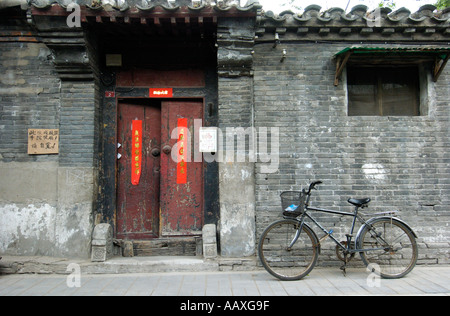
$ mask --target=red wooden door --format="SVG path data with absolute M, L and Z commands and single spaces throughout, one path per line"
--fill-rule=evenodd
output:
M 121 145 L 117 152 L 123 156 L 118 161 L 117 237 L 121 239 L 129 239 L 142 240 L 164 236 L 188 236 L 201 234 L 203 223 L 203 162 L 195 162 L 195 152 L 198 157 L 198 135 L 195 135 L 194 124 L 195 119 L 201 120 L 203 115 L 203 102 L 169 101 L 160 103 L 153 101 L 127 101 L 119 104 L 118 133 L 118 141 Z M 134 120 L 142 120 L 142 157 L 140 181 L 136 186 L 131 183 L 132 166 L 135 162 L 132 150 L 132 128 Z M 185 152 L 190 154 L 190 161 L 185 162 L 182 174 L 177 158 L 173 159 L 172 148 L 176 150 L 178 126 L 180 122 L 184 122 L 191 137 L 186 134 L 186 142 L 191 148 Z M 183 175 L 181 183 L 179 176 Z
M 117 237 L 121 239 L 146 239 L 159 237 L 160 162 L 161 134 L 161 109 L 159 104 L 148 104 L 137 101 L 127 101 L 119 104 L 118 131 L 118 141 L 121 145 L 117 152 L 121 155 L 118 164 L 117 231 Z M 142 120 L 142 149 L 141 176 L 137 185 L 133 185 L 131 178 L 134 156 L 132 152 L 132 145 L 135 135 L 132 135 L 132 124 L 134 120 Z
M 162 103 L 162 121 L 161 126 L 162 130 L 161 145 L 162 149 L 161 158 L 161 198 L 160 202 L 161 212 L 161 231 L 163 236 L 185 236 L 201 234 L 203 224 L 203 162 L 195 162 L 195 153 L 198 152 L 198 135 L 194 135 L 197 131 L 194 130 L 194 119 L 201 120 L 203 115 L 202 102 L 184 101 L 170 101 Z M 178 135 L 180 130 L 178 128 L 180 124 L 185 125 L 189 132 L 185 139 L 186 145 L 190 148 L 185 148 L 184 152 L 187 162 L 180 167 L 180 162 L 177 161 L 176 154 L 172 154 L 172 149 L 179 150 L 175 144 L 179 143 Z M 187 154 L 191 158 L 187 160 Z

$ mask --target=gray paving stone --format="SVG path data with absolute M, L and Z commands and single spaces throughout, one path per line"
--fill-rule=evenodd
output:
M 0 275 L 0 296 L 151 296 L 184 296 L 193 297 L 216 296 L 228 297 L 243 296 L 251 297 L 268 296 L 336 296 L 359 295 L 365 296 L 380 295 L 441 295 L 450 296 L 450 266 L 438 267 L 416 267 L 414 271 L 404 278 L 399 280 L 372 280 L 364 269 L 349 269 L 346 277 L 337 268 L 316 268 L 311 274 L 301 281 L 289 282 L 283 282 L 276 279 L 264 271 L 236 272 L 191 272 L 99 275 L 80 275 L 80 287 L 68 287 L 71 275 L 30 275 L 24 274 Z

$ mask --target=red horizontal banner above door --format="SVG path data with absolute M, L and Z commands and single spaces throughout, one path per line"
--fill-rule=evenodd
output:
M 173 96 L 173 89 L 171 88 L 150 88 L 149 91 L 149 97 L 152 98 L 172 98 Z

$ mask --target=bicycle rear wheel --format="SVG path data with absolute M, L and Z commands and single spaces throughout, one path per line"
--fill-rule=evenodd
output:
M 364 263 L 374 272 L 379 273 L 381 277 L 389 279 L 397 279 L 403 277 L 412 271 L 416 264 L 418 256 L 418 249 L 415 236 L 411 230 L 402 222 L 392 218 L 381 218 L 375 220 L 365 227 L 361 233 L 359 241 L 359 248 L 368 250 L 361 253 L 361 257 Z
M 291 246 L 297 235 L 300 223 L 294 219 L 290 220 L 288 219 L 276 222 L 272 224 L 265 230 L 261 236 L 258 249 L 260 259 L 264 267 L 270 274 L 283 281 L 290 281 L 299 280 L 305 277 L 313 269 L 317 262 L 318 254 L 318 242 L 317 237 L 310 227 L 305 224 L 296 242 Z

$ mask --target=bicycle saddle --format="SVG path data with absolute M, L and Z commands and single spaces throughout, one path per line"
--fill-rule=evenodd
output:
M 355 199 L 351 198 L 348 201 L 349 203 L 359 207 L 363 207 L 362 206 L 367 204 L 372 200 L 369 198 L 359 199 Z

